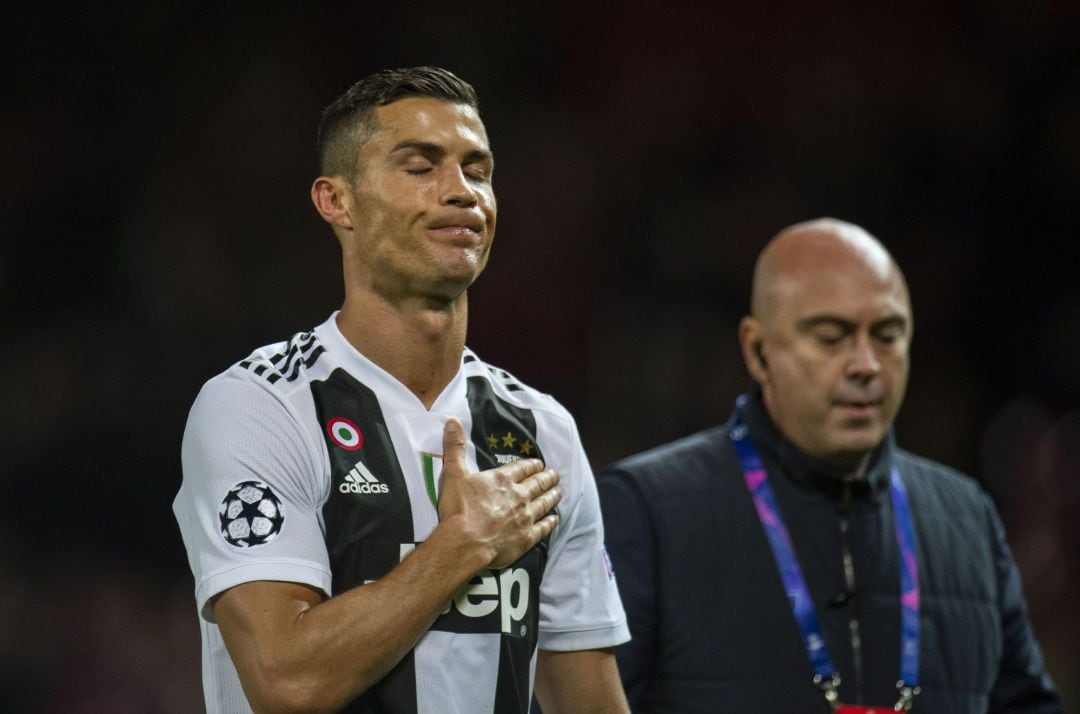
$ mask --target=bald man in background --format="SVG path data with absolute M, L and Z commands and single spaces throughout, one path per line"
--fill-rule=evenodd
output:
M 633 637 L 616 651 L 620 671 L 634 712 L 843 713 L 902 710 L 953 713 L 1062 712 L 1028 620 L 1019 577 L 993 504 L 974 479 L 898 448 L 891 429 L 905 392 L 913 320 L 907 287 L 901 271 L 882 244 L 858 226 L 829 218 L 785 228 L 763 250 L 754 273 L 751 312 L 740 324 L 739 343 L 753 383 L 727 423 L 617 463 L 601 474 L 599 484 L 608 546 Z

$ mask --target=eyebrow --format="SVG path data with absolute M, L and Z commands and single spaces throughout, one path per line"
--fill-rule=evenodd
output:
M 407 140 L 399 143 L 391 149 L 391 154 L 401 151 L 414 151 L 432 160 L 440 159 L 446 156 L 447 152 L 443 146 L 435 143 L 416 140 Z M 474 148 L 465 154 L 463 163 L 470 163 L 487 162 L 493 164 L 494 160 L 492 152 L 487 149 Z
M 818 326 L 824 325 L 840 327 L 845 330 L 853 330 L 857 325 L 852 321 L 836 315 L 828 314 L 821 315 L 813 315 L 802 319 L 797 322 L 797 328 L 803 331 L 810 330 Z M 870 325 L 871 332 L 882 328 L 898 326 L 906 328 L 909 320 L 901 314 L 894 314 L 876 321 Z

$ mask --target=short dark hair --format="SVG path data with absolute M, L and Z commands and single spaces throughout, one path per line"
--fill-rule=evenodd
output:
M 478 99 L 472 86 L 445 69 L 429 66 L 411 68 L 382 70 L 358 81 L 322 111 L 317 137 L 317 148 L 320 172 L 329 176 L 352 176 L 357 168 L 357 155 L 360 147 L 373 129 L 373 109 L 409 97 L 430 98 L 467 105 L 479 111 Z

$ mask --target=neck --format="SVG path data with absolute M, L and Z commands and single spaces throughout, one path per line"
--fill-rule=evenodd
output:
M 814 452 L 807 444 L 802 444 L 781 426 L 781 420 L 777 418 L 776 409 L 767 390 L 762 391 L 762 401 L 766 415 L 778 433 L 807 458 L 818 472 L 840 481 L 851 481 L 866 478 L 873 454 L 877 447 L 864 451 L 851 451 L 827 453 Z
M 450 302 L 440 302 L 416 298 L 393 304 L 374 293 L 366 292 L 358 295 L 348 295 L 337 320 L 338 327 L 346 339 L 362 354 L 394 377 L 411 391 L 429 410 L 437 398 L 458 372 L 465 341 L 467 322 L 467 297 L 465 293 Z

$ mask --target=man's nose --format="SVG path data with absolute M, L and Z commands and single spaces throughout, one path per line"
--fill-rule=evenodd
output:
M 866 378 L 875 376 L 881 371 L 881 364 L 875 351 L 872 338 L 868 335 L 859 335 L 854 341 L 849 357 L 846 371 L 849 376 Z
M 477 203 L 477 192 L 460 166 L 448 166 L 444 172 L 441 188 L 441 202 L 446 205 L 450 205 L 462 207 L 471 207 Z

